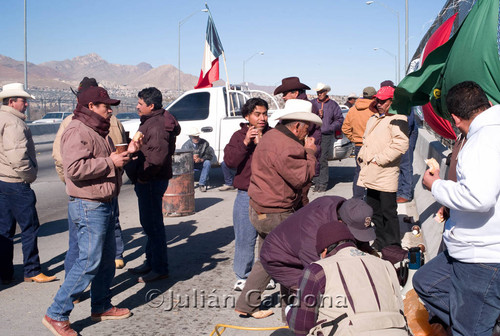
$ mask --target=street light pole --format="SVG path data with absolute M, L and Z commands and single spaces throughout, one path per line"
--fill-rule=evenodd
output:
M 26 92 L 28 88 L 27 65 L 27 0 L 24 0 L 24 88 Z M 29 106 L 26 110 L 26 119 L 30 121 L 30 115 Z
M 396 55 L 395 55 L 387 50 L 383 48 L 373 48 L 374 51 L 381 50 L 388 54 L 389 55 L 393 57 L 394 57 L 395 71 L 395 78 L 397 82 L 396 85 L 399 84 L 398 73 L 398 67 L 396 59 Z
M 247 62 L 251 59 L 258 54 L 260 55 L 264 55 L 264 52 L 262 51 L 254 53 L 252 56 L 251 56 L 245 60 L 243 62 L 243 85 L 245 82 L 245 66 L 246 62 Z
M 178 91 L 180 94 L 181 88 L 180 89 L 181 83 L 181 79 L 180 81 L 181 73 L 181 55 L 181 36 L 180 31 L 182 24 L 183 24 L 190 18 L 194 15 L 201 11 L 202 12 L 208 12 L 208 10 L 207 9 L 203 9 L 199 11 L 198 10 L 192 13 L 188 16 L 178 22 Z
M 398 72 L 397 81 L 399 84 L 400 78 L 400 53 L 401 55 L 400 48 L 400 21 L 399 12 L 395 10 L 381 2 L 371 1 L 366 1 L 366 5 L 370 5 L 374 3 L 376 3 L 384 7 L 396 15 L 397 19 L 398 39 L 397 37 L 398 55 L 397 62 Z
M 406 77 L 406 72 L 408 71 L 409 61 L 409 47 L 408 42 L 409 36 L 408 38 L 409 30 L 408 25 L 409 15 L 408 4 L 408 0 L 406 0 L 405 3 L 405 70 L 404 74 Z

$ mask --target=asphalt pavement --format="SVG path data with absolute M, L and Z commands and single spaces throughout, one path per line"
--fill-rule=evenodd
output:
M 92 322 L 90 318 L 90 306 L 89 291 L 85 292 L 82 302 L 76 305 L 70 318 L 73 328 L 84 335 L 210 335 L 217 323 L 247 327 L 282 327 L 281 312 L 277 299 L 279 288 L 265 292 L 265 300 L 276 314 L 263 320 L 241 318 L 234 311 L 234 304 L 239 294 L 233 290 L 235 278 L 232 268 L 234 245 L 234 233 L 232 223 L 232 209 L 236 191 L 217 191 L 224 181 L 219 167 L 211 171 L 211 188 L 205 193 L 195 190 L 195 214 L 183 217 L 165 217 L 165 222 L 168 244 L 170 278 L 149 284 L 141 284 L 127 269 L 141 264 L 144 260 L 145 237 L 139 224 L 137 201 L 132 185 L 125 183 L 119 197 L 120 217 L 125 245 L 125 269 L 117 270 L 113 285 L 113 305 L 132 309 L 133 316 L 125 320 L 115 321 Z M 38 197 L 37 207 L 39 212 L 41 227 L 38 241 L 43 271 L 50 275 L 57 275 L 60 280 L 48 284 L 27 283 L 23 282 L 21 243 L 19 231 L 15 237 L 15 282 L 8 286 L 0 286 L 0 315 L 1 335 L 52 335 L 40 322 L 64 278 L 63 262 L 68 243 L 67 224 L 67 197 L 64 191 L 64 186 L 58 179 L 54 171 L 48 173 L 32 185 Z M 348 198 L 352 196 L 351 187 L 355 161 L 351 158 L 340 162 L 330 162 L 330 184 L 326 193 L 309 193 L 311 200 L 324 195 L 338 195 Z M 288 334 L 282 330 L 274 331 L 250 331 L 227 329 L 223 336 L 240 335 L 260 336 Z M 40 155 L 49 155 L 48 142 L 37 146 Z

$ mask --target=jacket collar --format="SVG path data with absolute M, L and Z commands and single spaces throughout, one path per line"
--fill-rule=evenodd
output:
M 26 115 L 15 109 L 11 107 L 6 105 L 2 105 L 0 109 L 0 111 L 12 114 L 17 117 L 23 120 L 23 122 L 26 118 Z
M 302 145 L 304 145 L 304 142 L 299 140 L 287 127 L 280 123 L 275 126 L 275 129 L 279 131 L 288 137 Z

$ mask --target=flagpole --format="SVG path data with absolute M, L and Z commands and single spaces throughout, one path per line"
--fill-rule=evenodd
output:
M 225 55 L 224 51 L 222 51 L 222 55 L 224 66 L 224 67 L 226 74 L 226 84 L 225 82 L 226 90 L 227 110 L 228 112 L 231 111 L 230 106 L 230 101 L 231 97 L 229 93 L 229 81 L 227 67 Z M 212 15 L 207 3 L 205 3 L 205 6 L 208 11 L 208 13 L 213 22 L 215 22 L 213 19 Z M 233 117 L 235 114 L 235 112 L 233 108 Z

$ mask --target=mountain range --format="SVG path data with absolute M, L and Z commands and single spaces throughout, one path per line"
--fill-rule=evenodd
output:
M 105 87 L 116 89 L 131 89 L 135 90 L 150 86 L 154 86 L 164 90 L 178 90 L 178 69 L 172 65 L 162 65 L 155 68 L 149 64 L 143 62 L 136 65 L 129 65 L 111 64 L 95 53 L 60 61 L 51 61 L 38 64 L 28 63 L 28 81 L 29 87 L 60 89 L 76 88 L 83 76 L 94 77 Z M 15 82 L 24 82 L 24 63 L 0 54 L 0 85 Z M 188 90 L 194 88 L 199 77 L 181 72 L 181 90 Z M 274 87 L 259 86 L 251 84 L 251 88 L 272 92 Z M 213 86 L 224 85 L 224 81 L 218 80 Z

